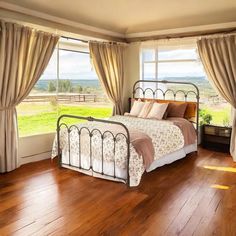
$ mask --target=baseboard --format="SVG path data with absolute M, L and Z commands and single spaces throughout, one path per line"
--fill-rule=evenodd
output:
M 19 157 L 19 166 L 25 164 L 33 162 L 42 161 L 40 160 L 50 159 L 51 157 L 51 151 L 46 151 L 48 152 L 45 152 L 33 155 L 23 157 Z
M 51 156 L 51 152 L 55 135 L 55 133 L 49 133 L 47 134 L 41 134 L 25 137 L 21 137 L 19 140 L 19 158 L 18 162 L 20 166 L 21 165 L 42 160 L 49 159 Z

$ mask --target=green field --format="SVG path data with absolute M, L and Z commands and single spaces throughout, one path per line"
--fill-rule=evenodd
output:
M 218 107 L 203 105 L 202 104 L 201 109 L 205 110 L 206 113 L 212 115 L 212 119 L 211 124 L 218 125 L 226 125 L 227 127 L 227 122 L 230 122 L 231 110 L 231 108 L 229 104 L 227 104 L 222 107 Z
M 65 114 L 75 115 L 82 116 L 91 116 L 99 118 L 103 118 L 111 116 L 112 108 L 107 106 L 102 107 L 88 106 L 90 105 L 84 106 L 75 106 L 69 105 L 71 106 L 61 105 L 57 110 L 49 105 L 41 105 L 23 104 L 18 107 L 18 118 L 19 136 L 27 136 L 36 134 L 47 133 L 56 131 L 56 125 L 57 119 L 60 115 Z M 70 119 L 65 122 L 71 124 L 80 122 L 82 121 Z
M 111 106 L 103 104 L 102 105 L 92 104 L 75 106 L 77 105 L 64 105 L 54 106 L 49 103 L 43 104 L 22 103 L 17 109 L 18 113 L 18 118 L 19 136 L 28 136 L 36 134 L 47 133 L 56 131 L 56 125 L 57 119 L 60 115 L 65 114 L 75 115 L 82 116 L 91 116 L 99 118 L 105 118 L 111 116 L 112 110 Z M 205 111 L 207 114 L 211 114 L 213 119 L 212 118 L 211 124 L 220 125 L 228 125 L 224 122 L 230 120 L 230 105 L 218 106 L 211 106 L 201 105 L 201 109 Z M 81 120 L 68 119 L 66 122 L 70 124 L 81 122 Z

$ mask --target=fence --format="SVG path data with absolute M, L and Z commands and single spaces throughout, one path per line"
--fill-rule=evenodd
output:
M 40 94 L 30 95 L 23 101 L 26 102 L 46 102 L 56 100 L 54 101 L 63 102 L 68 102 L 72 103 L 81 102 L 95 102 L 98 100 L 96 94 L 85 94 L 71 93 L 69 94 L 57 94 L 59 95 L 53 94 Z

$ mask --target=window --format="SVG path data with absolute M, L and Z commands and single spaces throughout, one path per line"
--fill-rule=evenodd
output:
M 141 52 L 142 71 L 142 79 L 147 80 L 161 80 L 178 81 L 191 82 L 195 84 L 199 87 L 200 93 L 200 109 L 202 110 L 201 114 L 206 114 L 207 113 L 211 114 L 213 119 L 211 123 L 218 125 L 229 125 L 230 115 L 230 107 L 228 103 L 218 95 L 209 82 L 206 76 L 201 62 L 198 56 L 197 49 L 195 44 L 180 45 L 160 45 L 156 47 L 143 48 Z M 174 85 L 161 85 L 166 88 L 170 87 Z M 173 98 L 173 94 L 167 94 L 167 97 Z M 181 88 L 180 86 L 176 85 L 175 86 L 176 89 Z M 152 96 L 151 92 L 149 96 Z M 178 96 L 184 96 L 179 94 Z
M 60 39 L 59 46 L 55 50 L 45 71 L 27 98 L 17 107 L 19 132 L 20 136 L 26 136 L 51 132 L 55 132 L 56 128 L 56 122 L 59 116 L 63 114 L 69 114 L 87 116 L 92 116 L 101 118 L 110 116 L 112 112 L 112 108 L 107 98 L 102 90 L 100 83 L 91 63 L 88 47 L 88 45 L 74 40 L 70 40 Z

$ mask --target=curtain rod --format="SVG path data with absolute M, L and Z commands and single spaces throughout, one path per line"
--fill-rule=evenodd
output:
M 85 43 L 90 43 L 88 42 L 90 41 L 86 40 L 75 38 L 63 36 L 60 37 L 63 38 L 72 40 L 79 41 Z
M 85 43 L 89 43 L 91 41 L 95 41 L 93 40 L 87 40 L 76 38 L 64 36 L 59 36 L 62 38 L 73 40 L 78 41 Z M 108 41 L 104 42 L 103 41 L 100 43 L 114 44 L 118 44 L 125 45 L 128 43 L 126 42 L 122 42 L 112 41 Z
M 140 42 L 140 43 L 144 42 L 153 41 L 163 40 L 180 39 L 191 39 L 205 37 L 212 37 L 222 35 L 235 35 L 236 33 L 236 28 L 232 28 L 234 29 L 229 29 L 210 32 L 205 32 L 198 34 L 200 33 L 186 33 L 186 35 L 183 34 L 185 33 L 174 34 L 167 36 L 169 35 L 164 35 L 149 37 L 151 38 L 145 37 L 138 39 L 140 40 L 134 41 L 129 41 L 129 43 L 132 42 Z

